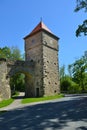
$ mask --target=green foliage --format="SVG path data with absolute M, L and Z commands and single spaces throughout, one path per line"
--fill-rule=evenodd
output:
M 33 98 L 24 98 L 22 101 L 23 104 L 27 103 L 38 102 L 47 100 L 51 100 L 61 98 L 65 96 L 62 94 L 58 94 L 60 95 L 50 96 L 45 97 Z
M 60 73 L 59 71 L 60 75 L 60 79 L 64 77 L 65 75 L 65 66 L 64 64 L 61 68 L 60 66 Z
M 12 96 L 13 99 L 19 95 L 19 92 L 17 91 L 15 91 Z
M 25 75 L 21 73 L 19 73 L 15 74 L 15 75 L 11 77 L 10 82 L 11 89 L 15 91 L 15 90 L 18 91 L 24 91 L 25 87 L 25 79 L 24 81 Z
M 64 66 L 60 68 L 60 72 L 63 72 L 61 73 L 60 74 L 60 79 L 61 91 L 63 92 L 72 93 L 76 93 L 87 92 L 87 51 L 85 51 L 85 54 L 80 58 L 74 61 L 76 62 L 72 63 L 74 64 L 68 65 L 68 69 L 69 75 L 67 75 L 65 74 L 65 70 Z
M 81 93 L 82 89 L 79 85 L 72 81 L 71 82 L 71 83 L 69 87 L 68 88 L 68 92 L 71 93 Z
M 69 88 L 71 84 L 71 80 L 69 76 L 66 76 L 64 77 L 60 80 L 61 82 L 60 81 L 61 91 L 68 91 L 68 87 Z
M 22 58 L 20 50 L 16 47 L 10 47 L 12 48 L 6 47 L 2 47 L 4 48 L 0 48 L 0 58 L 4 58 L 14 60 L 23 60 L 23 56 Z
M 0 108 L 5 107 L 11 104 L 11 103 L 15 100 L 11 98 L 11 99 L 1 101 L 0 104 Z
M 83 92 L 85 90 L 85 86 L 86 80 L 85 82 L 87 74 L 86 72 L 87 70 L 87 57 L 85 55 L 83 56 L 79 59 L 74 62 L 71 66 L 72 72 L 72 78 L 74 82 L 75 82 L 80 86 L 81 86 Z
M 3 58 L 13 60 L 24 60 L 23 57 L 24 59 L 24 54 L 22 57 L 21 54 L 20 50 L 16 47 L 10 47 L 12 48 L 6 47 L 2 47 L 4 48 L 0 48 L 0 58 Z M 12 78 L 11 76 L 10 83 L 12 91 L 12 93 L 16 92 L 15 91 L 15 90 L 22 91 L 24 90 L 24 75 L 22 74 L 18 74 L 14 75 Z M 14 89 L 14 92 L 13 91 Z
M 73 81 L 72 80 L 69 76 L 64 76 L 66 77 L 62 79 L 61 82 L 61 90 L 62 92 L 71 93 L 80 93 L 82 89 L 78 84 Z
M 87 11 L 87 0 L 76 0 L 76 5 L 75 12 L 77 12 L 82 9 L 86 9 L 84 10 Z
M 6 47 L 2 48 L 0 48 L 0 58 L 4 58 L 9 59 L 11 56 L 11 52 L 10 48 Z
M 12 47 L 11 50 L 11 59 L 14 60 L 23 60 L 23 58 L 22 58 L 20 50 L 16 47 Z
M 72 78 L 72 72 L 71 65 L 68 65 L 68 72 L 70 77 Z
M 82 35 L 79 34 L 83 33 L 86 37 L 87 33 L 87 19 L 83 21 L 83 24 L 79 25 L 77 30 L 76 31 L 76 35 L 77 37 Z M 75 12 L 77 12 L 82 9 L 85 9 L 86 14 L 87 12 L 87 0 L 77 0 L 76 9 L 75 7 Z
M 76 31 L 76 35 L 77 37 L 82 35 L 80 34 L 83 33 L 86 37 L 87 33 L 87 20 L 85 20 L 84 19 L 83 24 L 79 25 L 77 30 Z

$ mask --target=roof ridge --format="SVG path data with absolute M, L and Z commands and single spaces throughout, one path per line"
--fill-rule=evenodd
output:
M 39 30 L 43 29 L 51 33 L 53 33 L 49 30 L 51 29 L 48 29 L 48 28 L 41 20 L 40 23 L 33 29 L 29 35 L 31 35 L 39 31 Z
M 30 32 L 32 33 L 30 33 L 25 37 L 24 38 L 24 39 L 35 34 L 36 33 L 42 30 L 43 30 L 49 33 L 58 38 L 58 37 L 54 35 L 48 27 L 41 21 L 40 21 L 38 25 L 37 23 L 37 26 Z

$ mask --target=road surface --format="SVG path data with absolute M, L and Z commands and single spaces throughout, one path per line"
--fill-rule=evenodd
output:
M 56 100 L 49 101 L 37 103 L 24 105 L 17 108 L 11 109 L 7 110 L 9 111 L 0 115 L 0 130 L 87 130 L 87 98 L 86 94 L 85 96 L 80 95 L 82 96 L 67 96 L 63 98 Z

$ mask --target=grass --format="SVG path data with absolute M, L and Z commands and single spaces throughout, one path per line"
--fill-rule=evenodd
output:
M 19 92 L 14 92 L 16 93 L 12 96 L 13 97 L 7 100 L 4 100 L 0 102 L 0 108 L 5 107 L 9 105 L 14 101 L 15 97 L 17 97 L 19 94 Z
M 15 100 L 11 98 L 11 99 L 1 101 L 0 104 L 0 108 L 5 107 L 11 104 L 11 103 Z
M 43 101 L 56 99 L 64 97 L 64 95 L 62 94 L 58 94 L 60 95 L 50 96 L 45 97 L 33 98 L 25 98 L 22 100 L 22 104 L 30 103 L 34 102 L 38 102 Z
M 19 94 L 19 92 L 17 90 L 12 96 L 12 98 L 14 98 L 18 96 Z
M 9 105 L 14 101 L 15 97 L 17 97 L 19 94 L 19 92 L 14 92 L 16 93 L 12 96 L 13 97 L 7 100 L 2 100 L 0 103 L 0 108 L 5 107 Z

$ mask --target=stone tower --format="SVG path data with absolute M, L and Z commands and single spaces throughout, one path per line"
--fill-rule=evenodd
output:
M 59 47 L 58 46 L 58 42 L 59 38 L 52 33 L 46 26 L 43 22 L 40 22 L 34 29 L 31 33 L 24 38 L 25 42 L 25 57 L 26 61 L 30 61 L 35 62 L 35 68 L 33 79 L 33 84 L 31 89 L 30 87 L 31 95 L 29 92 L 27 96 L 46 96 L 58 94 L 60 91 L 59 71 L 58 56 L 58 51 Z M 29 89 L 27 85 L 26 92 Z

